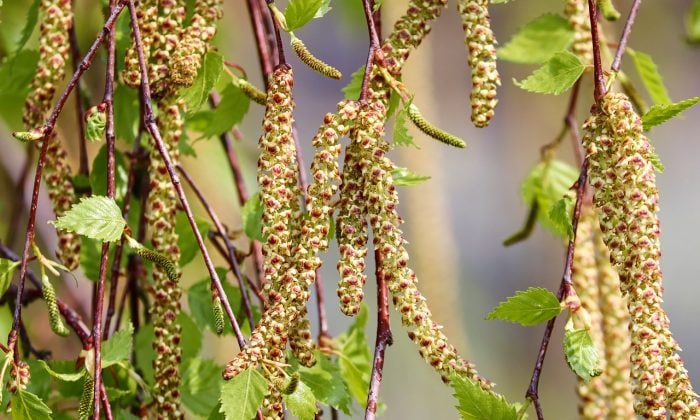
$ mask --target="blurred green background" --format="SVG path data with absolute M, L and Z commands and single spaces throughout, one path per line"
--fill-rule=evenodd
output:
M 529 241 L 504 249 L 502 240 L 520 227 L 527 210 L 519 195 L 521 181 L 539 158 L 539 147 L 555 138 L 560 129 L 568 98 L 566 94 L 556 97 L 527 93 L 514 86 L 511 80 L 524 78 L 534 67 L 499 63 L 503 83 L 496 115 L 489 129 L 475 130 L 469 120 L 469 73 L 460 21 L 453 1 L 433 26 L 432 33 L 407 64 L 403 81 L 416 93 L 415 102 L 430 120 L 467 140 L 467 150 L 452 149 L 436 143 L 413 130 L 418 148 L 399 149 L 391 155 L 403 166 L 432 179 L 416 187 L 401 189 L 401 212 L 415 270 L 437 320 L 464 355 L 512 401 L 522 401 L 544 327 L 528 328 L 483 319 L 490 309 L 506 297 L 531 285 L 557 289 L 563 268 L 564 250 L 561 241 L 538 226 Z M 667 170 L 658 177 L 661 197 L 666 307 L 692 379 L 700 387 L 700 337 L 696 324 L 700 316 L 700 230 L 698 185 L 700 181 L 700 106 L 654 131 L 649 134 Z M 334 109 L 352 72 L 364 63 L 368 42 L 359 0 L 333 0 L 331 13 L 296 33 L 315 54 L 342 70 L 345 78 L 339 82 L 323 78 L 298 62 L 293 54 L 287 54 L 295 70 L 295 113 L 307 163 L 311 156 L 309 143 L 325 113 Z M 691 4 L 689 0 L 643 2 L 629 45 L 653 56 L 674 101 L 700 95 L 700 50 L 684 42 L 684 17 Z M 457 418 L 450 392 L 419 356 L 397 321 L 393 323 L 394 345 L 387 350 L 381 395 L 388 407 L 385 418 Z M 239 206 L 220 144 L 213 140 L 194 143 L 198 158 L 185 157 L 184 161 L 228 226 L 240 228 Z M 575 379 L 562 358 L 560 321 L 545 365 L 540 394 L 547 419 L 576 419 Z M 244 0 L 226 1 L 225 19 L 216 41 L 227 60 L 243 65 L 254 84 L 263 86 Z M 26 214 L 19 220 L 7 220 L 18 193 L 16 183 L 25 151 L 9 134 L 9 129 L 0 122 L 0 234 L 3 238 L 9 225 L 18 224 L 23 232 Z M 561 13 L 564 1 L 518 0 L 506 5 L 492 5 L 492 28 L 503 45 L 520 26 L 545 12 Z M 240 128 L 245 139 L 236 145 L 249 187 L 254 191 L 256 146 L 263 109 L 254 104 Z M 11 50 L 22 27 L 29 1 L 7 0 L 0 10 L 0 56 Z M 332 334 L 342 333 L 352 320 L 338 312 L 335 294 L 337 249 L 329 250 L 323 272 Z M 100 10 L 89 0 L 77 0 L 76 19 L 80 46 L 84 52 L 101 24 Z M 51 348 L 55 358 L 74 358 L 78 350 L 77 339 L 69 345 L 46 332 L 49 327 L 30 325 L 30 334 L 40 345 Z M 233 337 L 222 339 L 209 335 L 202 354 L 225 362 L 238 350 Z M 66 140 L 74 169 L 78 164 L 73 109 L 70 102 L 58 128 Z M 67 276 L 59 294 L 82 301 L 83 314 L 88 308 L 90 285 L 78 275 L 77 281 Z M 39 233 L 46 249 L 55 248 L 55 239 L 45 221 L 53 219 L 45 193 L 40 202 Z M 405 8 L 406 0 L 385 0 L 383 9 L 384 33 Z M 579 122 L 584 120 L 591 102 L 592 90 L 589 73 L 583 82 L 578 109 Z M 103 66 L 100 62 L 84 78 L 96 98 L 102 90 Z M 185 269 L 184 287 L 207 276 L 200 258 Z M 622 24 L 603 24 L 610 40 L 617 40 Z M 374 283 L 370 278 L 366 291 L 372 314 L 375 306 Z M 568 142 L 558 157 L 573 163 L 573 154 Z M 9 313 L 3 310 L 0 337 L 7 331 Z M 25 315 L 45 319 L 41 308 L 30 308 Z M 630 60 L 626 58 L 622 68 L 638 81 Z M 626 17 L 631 0 L 614 2 Z M 309 305 L 312 319 L 316 320 L 313 302 Z M 374 329 L 366 331 L 373 345 Z M 91 144 L 91 157 L 98 151 Z

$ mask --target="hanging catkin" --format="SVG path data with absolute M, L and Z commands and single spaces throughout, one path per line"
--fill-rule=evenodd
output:
M 680 349 L 669 328 L 669 319 L 662 306 L 662 274 L 659 263 L 661 254 L 659 237 L 658 200 L 654 168 L 651 162 L 651 146 L 643 132 L 642 123 L 625 94 L 608 93 L 602 98 L 593 114 L 584 125 L 584 144 L 589 161 L 589 182 L 595 188 L 594 201 L 599 213 L 603 239 L 610 251 L 610 261 L 620 276 L 622 292 L 629 297 L 628 307 L 631 317 L 632 351 L 632 379 L 636 414 L 650 418 L 665 418 L 668 413 L 674 418 L 692 418 L 699 415 L 697 397 L 693 390 L 686 370 L 678 353 Z

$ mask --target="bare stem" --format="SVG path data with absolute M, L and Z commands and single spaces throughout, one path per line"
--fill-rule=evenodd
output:
M 591 28 L 592 41 L 594 64 L 594 85 L 595 83 L 594 96 L 597 103 L 605 93 L 605 84 L 601 61 L 600 44 L 598 29 L 598 17 L 597 0 L 588 0 L 589 8 L 589 13 Z
M 193 232 L 210 276 L 221 296 L 225 295 L 222 285 L 195 221 L 194 216 L 168 152 L 164 144 L 159 130 L 157 126 L 155 116 L 153 111 L 147 70 L 143 52 L 143 45 L 136 15 L 136 9 L 132 0 L 127 0 L 131 17 L 131 26 L 134 37 L 134 42 L 136 47 L 141 75 L 141 92 L 143 104 L 142 110 L 145 128 L 153 139 L 170 177 L 174 188 L 182 205 L 191 228 Z M 224 306 L 225 310 L 230 319 L 240 348 L 245 347 L 245 340 L 229 304 Z
M 631 31 L 633 25 L 638 11 L 641 4 L 641 0 L 634 0 L 632 5 L 622 33 L 614 59 L 611 67 L 612 71 L 616 72 L 620 70 L 621 62 Z
M 378 33 L 373 14 L 372 9 L 374 1 L 370 0 L 362 0 L 365 17 L 369 35 L 370 43 L 367 56 L 359 101 L 365 101 L 368 96 L 369 81 L 371 74 L 375 50 L 379 48 L 379 40 Z

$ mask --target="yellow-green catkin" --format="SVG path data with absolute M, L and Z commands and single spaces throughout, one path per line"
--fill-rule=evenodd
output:
M 330 78 L 339 80 L 342 76 L 342 73 L 337 69 L 321 60 L 313 55 L 299 38 L 293 37 L 291 42 L 293 50 L 302 62 L 320 74 Z
M 78 412 L 78 416 L 80 420 L 87 419 L 91 418 L 93 411 L 93 398 L 94 382 L 93 378 L 90 374 L 86 373 L 84 376 L 83 388 L 81 396 L 79 401 Z
M 141 36 L 142 50 L 147 66 L 151 56 L 151 48 L 154 42 L 155 35 L 158 30 L 158 0 L 137 0 L 135 2 L 137 19 Z M 133 88 L 139 88 L 141 81 L 141 75 L 136 48 L 133 45 L 126 50 L 125 61 L 125 67 L 122 73 L 122 79 L 125 84 Z
M 195 0 L 194 11 L 189 27 L 181 28 L 181 38 L 170 59 L 170 79 L 177 86 L 191 86 L 201 66 L 203 56 L 207 51 L 210 43 L 216 33 L 216 23 L 223 15 L 223 0 Z
M 439 128 L 435 126 L 426 119 L 423 116 L 417 106 L 410 104 L 407 110 L 407 114 L 409 118 L 422 132 L 435 139 L 441 142 L 454 147 L 461 148 L 466 147 L 466 143 L 462 139 Z
M 588 313 L 591 325 L 588 331 L 594 345 L 601 359 L 599 366 L 604 372 L 605 362 L 603 358 L 605 350 L 602 325 L 602 317 L 600 305 L 600 293 L 598 281 L 598 269 L 596 261 L 594 241 L 597 219 L 591 206 L 583 207 L 577 230 L 574 257 L 572 268 L 572 282 L 579 298 L 583 310 Z M 608 398 L 609 392 L 605 379 L 602 375 L 591 378 L 587 381 L 578 377 L 577 390 L 579 398 L 579 414 L 581 419 L 606 419 L 608 414 Z
M 154 384 L 153 391 L 155 403 L 153 409 L 154 416 L 158 418 L 183 418 L 185 414 L 181 411 L 179 394 L 180 377 L 178 367 L 181 361 L 181 327 L 176 319 L 180 311 L 180 300 L 182 292 L 179 282 L 179 268 L 173 277 L 172 268 L 155 265 L 153 272 L 154 283 L 150 289 L 154 302 L 151 308 L 155 338 L 153 345 L 156 355 L 154 362 Z M 146 213 L 153 250 L 176 264 L 180 258 L 180 251 L 178 245 L 178 236 L 175 229 L 177 208 L 179 202 L 164 162 L 157 151 L 154 139 L 149 139 L 152 150 L 149 163 L 150 185 Z M 180 139 L 183 122 L 181 116 L 181 102 L 170 99 L 159 101 L 157 123 L 164 145 L 175 165 L 179 160 L 178 144 Z
M 496 90 L 500 83 L 500 78 L 496 65 L 496 41 L 490 26 L 490 18 L 488 8 L 489 0 L 458 0 L 458 9 L 462 19 L 462 23 L 465 34 L 465 42 L 469 55 L 468 62 L 471 70 L 472 90 L 470 95 L 471 101 L 471 120 L 476 127 L 486 127 L 492 118 L 497 104 Z
M 634 418 L 633 396 L 630 381 L 630 350 L 631 346 L 629 330 L 630 316 L 627 309 L 627 298 L 622 296 L 618 274 L 610 263 L 610 258 L 608 250 L 602 239 L 602 234 L 596 225 L 594 242 L 600 300 L 600 308 L 603 326 L 604 355 L 605 359 L 604 371 L 602 375 L 609 393 L 609 419 L 621 420 Z
M 61 336 L 67 336 L 70 332 L 63 322 L 57 305 L 55 290 L 48 277 L 45 273 L 42 273 L 41 279 L 42 285 L 42 295 L 45 302 L 46 303 L 49 316 L 49 323 L 53 332 Z
M 492 384 L 478 375 L 473 365 L 460 357 L 456 350 L 441 331 L 442 327 L 433 320 L 425 298 L 417 288 L 417 277 L 408 265 L 409 257 L 405 248 L 406 242 L 399 227 L 402 221 L 397 211 L 398 197 L 392 175 L 395 166 L 386 155 L 390 145 L 383 139 L 386 109 L 381 101 L 365 103 L 359 110 L 356 127 L 351 139 L 359 148 L 360 160 L 367 160 L 363 169 L 363 187 L 367 204 L 367 211 L 374 238 L 374 247 L 380 253 L 381 259 L 378 275 L 383 276 L 392 295 L 394 305 L 401 315 L 402 323 L 408 330 L 409 337 L 419 348 L 419 353 L 441 376 L 444 381 L 448 381 L 452 373 L 458 374 L 475 382 L 485 389 L 490 389 Z
M 700 415 L 697 396 L 693 390 L 687 372 L 678 353 L 680 349 L 669 328 L 669 319 L 662 306 L 662 274 L 659 263 L 661 254 L 658 212 L 659 208 L 654 168 L 651 162 L 651 146 L 643 131 L 642 123 L 625 94 L 607 93 L 599 102 L 593 114 L 584 125 L 584 144 L 589 162 L 589 182 L 595 189 L 594 202 L 598 210 L 603 239 L 610 251 L 611 263 L 619 274 L 622 292 L 628 296 L 628 308 L 631 318 L 632 349 L 631 354 L 631 377 L 635 399 L 635 410 L 638 415 L 649 418 L 693 418 Z
M 266 93 L 262 91 L 245 79 L 238 78 L 234 83 L 246 96 L 255 102 L 261 105 L 266 105 L 267 97 Z
M 42 0 L 39 6 L 41 19 L 39 57 L 36 75 L 31 85 L 30 93 L 25 100 L 23 122 L 28 130 L 35 129 L 43 125 L 46 115 L 50 111 L 57 87 L 65 78 L 66 57 L 69 57 L 70 49 L 68 31 L 72 24 L 73 14 L 70 0 Z M 76 195 L 71 179 L 72 173 L 65 150 L 55 133 L 45 140 L 49 142 L 43 174 L 56 217 L 64 215 L 75 201 Z M 71 271 L 79 266 L 80 237 L 73 233 L 59 231 L 57 255 L 63 264 Z
M 587 0 L 567 0 L 564 9 L 564 14 L 574 31 L 574 40 L 572 46 L 572 50 L 581 60 L 586 65 L 591 65 L 593 60 L 591 36 L 591 28 Z

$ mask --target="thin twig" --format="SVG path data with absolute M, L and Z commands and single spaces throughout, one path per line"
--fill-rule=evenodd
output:
M 252 27 L 256 42 L 256 46 L 261 69 L 263 74 L 263 79 L 266 87 L 267 85 L 267 79 L 266 75 L 272 73 L 273 65 L 270 58 L 274 55 L 270 48 L 264 25 L 264 20 L 266 16 L 258 0 L 246 0 L 247 5 Z
M 221 296 L 225 295 L 222 285 L 195 221 L 191 208 L 185 194 L 174 166 L 160 134 L 152 107 L 150 90 L 147 70 L 143 52 L 143 46 L 135 8 L 132 0 L 127 0 L 131 17 L 131 25 L 141 73 L 141 94 L 143 102 L 144 126 L 153 139 L 170 177 L 174 188 L 182 205 L 191 228 L 194 234 L 210 276 Z M 245 340 L 231 308 L 226 302 L 222 301 L 225 310 L 230 319 L 240 348 L 245 347 Z
M 561 301 L 567 290 L 572 287 L 571 275 L 573 263 L 577 229 L 587 181 L 587 160 L 583 160 L 578 180 L 576 186 L 577 190 L 575 207 L 572 219 L 572 223 L 574 235 L 570 238 L 567 250 L 564 272 L 562 276 L 561 283 L 557 295 L 557 299 Z M 539 382 L 546 354 L 553 330 L 556 317 L 549 320 L 546 326 L 545 330 L 538 353 L 535 365 L 526 396 L 533 404 L 535 408 L 538 420 L 543 420 L 544 418 L 538 394 Z
M 215 227 L 224 241 L 228 254 L 228 262 L 232 265 L 234 274 L 237 279 L 242 298 L 242 302 L 252 331 L 255 326 L 255 322 L 250 301 L 250 297 L 241 273 L 236 257 L 235 248 L 228 236 L 224 227 L 217 215 L 200 189 L 185 169 L 181 165 L 177 165 L 176 167 L 193 190 L 207 212 Z M 226 301 L 225 305 L 229 305 L 227 294 L 220 294 L 220 298 Z
M 601 61 L 600 44 L 598 29 L 598 17 L 597 0 L 588 0 L 589 8 L 589 13 L 591 28 L 592 41 L 594 64 L 594 85 L 595 83 L 594 96 L 597 103 L 605 93 L 605 84 Z
M 372 5 L 374 2 L 370 0 L 362 0 L 366 23 L 368 29 L 370 41 L 366 62 L 359 101 L 365 101 L 369 94 L 369 80 L 371 75 L 374 58 L 375 50 L 380 47 L 378 34 L 372 10 Z
M 379 389 L 383 374 L 384 358 L 386 347 L 392 344 L 393 339 L 390 327 L 387 284 L 382 269 L 382 255 L 380 249 L 375 249 L 375 274 L 377 282 L 377 327 L 374 356 L 365 415 L 365 420 L 374 420 L 376 417 L 376 413 L 379 396 Z
M 126 0 L 121 0 L 119 4 L 113 8 L 105 24 L 70 80 L 64 91 L 59 97 L 51 113 L 43 126 L 44 139 L 41 148 L 35 174 L 32 196 L 23 252 L 20 267 L 20 277 L 18 285 L 17 303 L 21 302 L 21 298 L 24 288 L 26 278 L 28 261 L 31 244 L 34 239 L 39 191 L 50 138 L 53 134 L 58 117 L 63 109 L 68 98 L 72 91 L 77 85 L 82 75 L 91 65 L 98 50 L 108 33 L 110 28 L 116 20 L 126 4 Z M 8 347 L 13 351 L 17 338 L 17 333 L 21 316 L 21 305 L 17 304 L 13 319 L 13 325 L 8 337 Z
M 220 254 L 227 262 L 231 271 L 235 272 L 233 264 L 229 255 L 229 252 L 226 246 L 221 244 L 221 243 L 218 239 L 219 236 L 221 236 L 218 232 L 210 231 L 208 236 L 211 242 Z M 254 282 L 248 277 L 244 275 L 244 280 L 250 289 L 257 298 L 261 305 L 264 305 L 265 299 L 260 290 Z M 240 263 L 239 263 L 237 258 L 235 258 L 235 264 L 240 267 Z
M 620 70 L 621 63 L 622 57 L 625 51 L 626 47 L 631 31 L 633 25 L 638 11 L 641 4 L 641 0 L 634 0 L 632 5 L 627 19 L 619 42 L 617 51 L 614 58 L 611 68 L 612 71 L 616 72 Z
M 274 31 L 276 41 L 276 45 L 278 58 L 277 66 L 281 66 L 287 64 L 285 56 L 284 51 L 283 43 L 281 37 L 280 23 L 273 12 L 271 15 L 272 24 Z M 267 0 L 267 4 L 269 5 L 274 3 L 274 0 Z
M 115 38 L 114 23 L 109 28 L 109 34 L 107 42 L 107 57 L 105 81 L 105 91 L 102 104 L 105 108 L 106 118 L 105 134 L 107 153 L 107 197 L 114 200 L 115 190 L 115 142 L 113 98 L 115 70 Z M 104 299 L 104 290 L 106 279 L 110 246 L 110 242 L 104 242 L 102 246 L 98 280 L 96 284 L 95 294 L 96 298 L 93 315 L 93 327 L 92 331 L 94 350 L 94 362 L 95 370 L 94 374 L 93 405 L 93 418 L 100 419 L 100 405 L 101 393 L 103 388 L 101 363 L 102 323 Z M 116 6 L 115 0 L 110 0 L 110 10 L 114 10 Z

